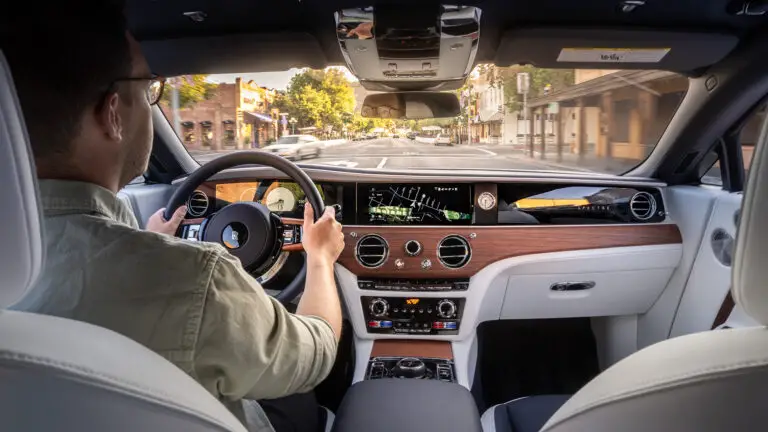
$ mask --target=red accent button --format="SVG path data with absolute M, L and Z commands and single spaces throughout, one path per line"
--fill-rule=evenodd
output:
M 444 323 L 442 322 L 433 322 L 432 328 L 435 329 L 443 329 L 444 327 Z
M 379 328 L 380 326 L 380 321 L 375 321 L 373 320 L 368 322 L 368 326 L 372 328 Z

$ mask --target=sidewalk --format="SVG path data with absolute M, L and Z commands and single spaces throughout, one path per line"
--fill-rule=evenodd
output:
M 595 173 L 620 175 L 625 173 L 639 164 L 641 160 L 598 157 L 594 155 L 583 155 L 580 159 L 579 155 L 568 153 L 563 153 L 559 161 L 557 153 L 553 153 L 547 152 L 542 160 L 540 152 L 534 151 L 533 159 L 526 154 L 515 155 L 515 157 L 525 160 L 531 161 L 552 167 L 553 169 L 570 171 L 575 170 Z

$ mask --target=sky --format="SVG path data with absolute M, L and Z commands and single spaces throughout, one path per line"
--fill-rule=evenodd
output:
M 237 76 L 247 81 L 253 80 L 256 84 L 260 86 L 282 90 L 287 88 L 289 82 L 292 77 L 302 70 L 297 68 L 293 68 L 286 71 L 253 73 L 231 74 L 213 74 L 208 77 L 209 80 L 220 83 L 234 83 Z M 338 67 L 344 71 L 348 79 L 353 80 L 357 79 L 344 67 Z

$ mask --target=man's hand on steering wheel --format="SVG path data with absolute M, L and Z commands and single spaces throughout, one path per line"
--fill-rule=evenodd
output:
M 335 220 L 335 209 L 330 206 L 326 207 L 322 216 L 314 223 L 314 212 L 311 204 L 307 203 L 305 205 L 302 242 L 309 261 L 312 261 L 326 265 L 332 265 L 338 258 L 344 248 L 345 244 L 341 224 Z

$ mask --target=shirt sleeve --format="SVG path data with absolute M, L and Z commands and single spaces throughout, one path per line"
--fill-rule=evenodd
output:
M 224 399 L 270 399 L 311 390 L 327 376 L 333 365 L 337 350 L 336 340 L 332 327 L 322 318 L 295 315 L 287 311 L 282 304 L 264 292 L 262 288 L 242 267 L 238 259 L 223 251 L 214 264 L 207 292 L 195 354 L 194 372 L 199 382 L 212 393 Z

